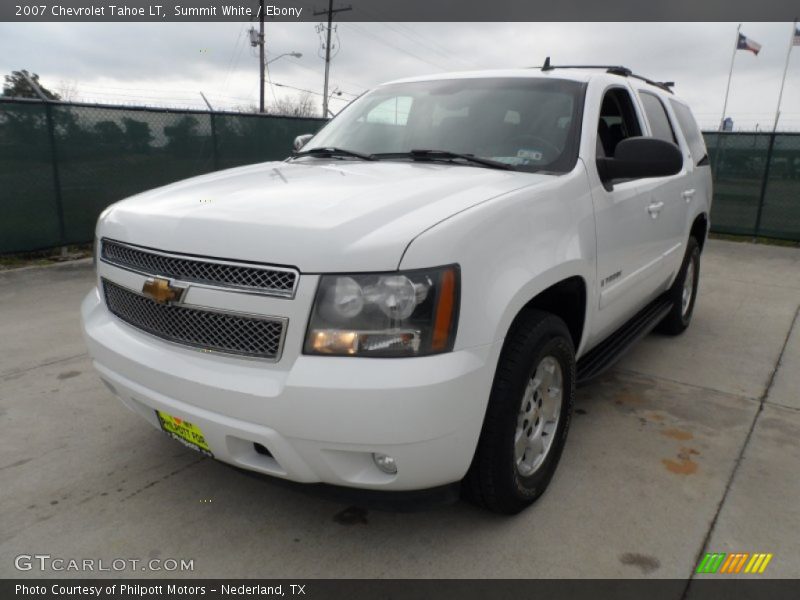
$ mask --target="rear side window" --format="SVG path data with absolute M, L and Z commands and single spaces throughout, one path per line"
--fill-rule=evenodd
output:
M 681 103 L 674 100 L 670 100 L 673 109 L 677 118 L 679 126 L 689 146 L 690 152 L 697 166 L 708 165 L 708 159 L 707 152 L 704 140 L 697 124 L 689 108 Z
M 668 142 L 677 143 L 676 138 L 664 106 L 659 98 L 655 95 L 648 92 L 640 91 L 640 97 L 654 137 Z

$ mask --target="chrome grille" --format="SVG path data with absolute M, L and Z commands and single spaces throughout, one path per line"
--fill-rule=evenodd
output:
M 149 275 L 161 276 L 182 281 L 225 287 L 236 288 L 281 297 L 293 297 L 299 273 L 291 269 L 247 265 L 213 259 L 199 259 L 152 250 L 143 249 L 111 240 L 102 239 L 101 259 L 115 265 Z
M 150 334 L 172 342 L 213 351 L 272 360 L 279 360 L 281 352 L 285 326 L 285 319 L 245 316 L 236 314 L 171 305 L 159 304 L 149 298 L 117 285 L 107 280 L 103 280 L 103 287 L 106 303 L 111 313 L 129 324 Z

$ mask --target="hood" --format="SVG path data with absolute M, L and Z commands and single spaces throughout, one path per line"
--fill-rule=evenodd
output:
M 204 175 L 146 192 L 115 204 L 101 216 L 97 235 L 167 251 L 296 267 L 302 272 L 361 271 L 396 270 L 405 248 L 415 236 L 456 213 L 504 193 L 551 179 L 553 176 L 445 164 L 401 162 L 367 162 L 309 159 L 301 161 L 264 163 Z

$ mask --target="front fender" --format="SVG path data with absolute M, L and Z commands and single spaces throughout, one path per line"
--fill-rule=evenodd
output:
M 504 338 L 513 320 L 522 308 L 540 292 L 565 279 L 579 275 L 585 282 L 587 290 L 587 307 L 592 307 L 596 275 L 596 250 L 594 216 L 585 169 L 576 168 L 572 173 L 557 177 L 546 183 L 513 191 L 450 217 L 424 232 L 411 242 L 402 259 L 400 268 L 419 268 L 451 263 L 460 263 L 462 282 L 460 316 L 456 350 L 493 343 Z

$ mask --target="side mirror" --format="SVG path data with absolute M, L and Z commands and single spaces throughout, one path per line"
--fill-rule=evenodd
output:
M 631 179 L 669 176 L 680 172 L 683 165 L 683 156 L 679 148 L 673 143 L 650 137 L 631 137 L 618 142 L 613 158 L 597 158 L 597 166 L 600 177 L 605 184 L 617 179 Z
M 294 139 L 293 146 L 293 151 L 298 152 L 313 136 L 313 134 L 304 134 L 298 136 Z

